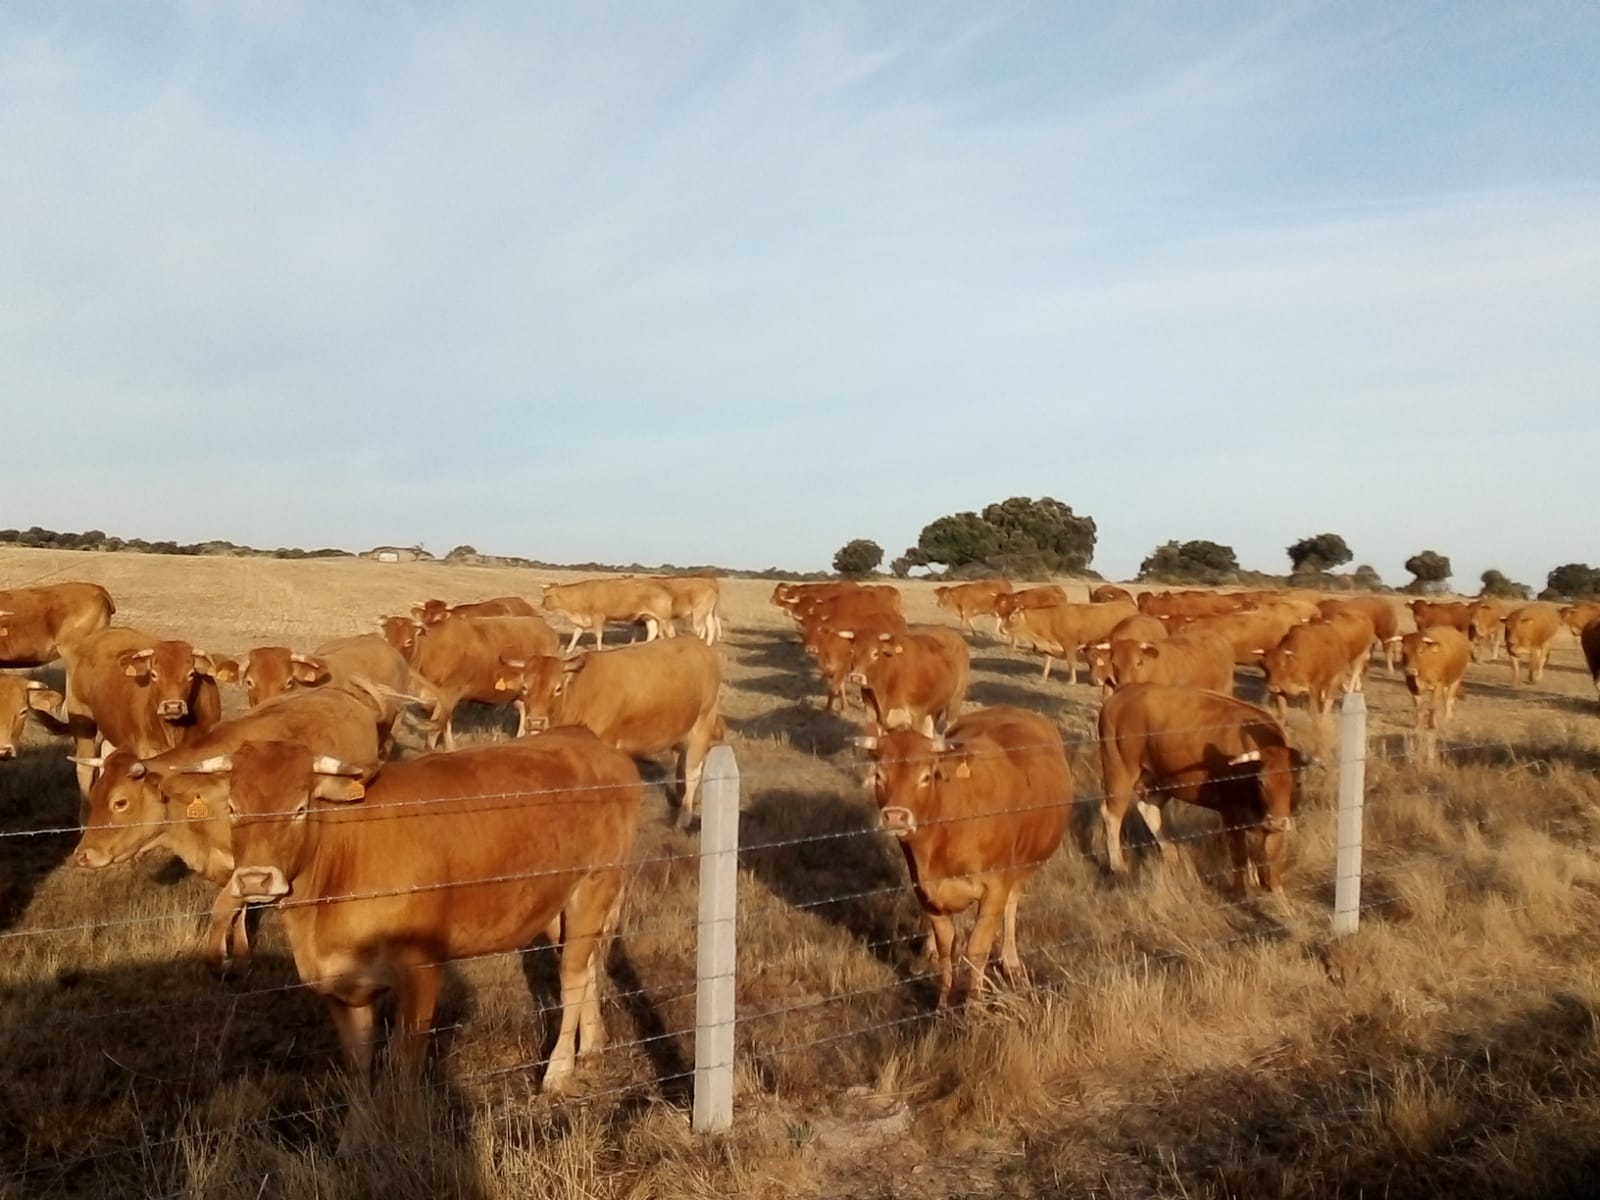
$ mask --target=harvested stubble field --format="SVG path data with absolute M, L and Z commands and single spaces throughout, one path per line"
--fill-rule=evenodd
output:
M 34 733 L 22 758 L 0 769 L 0 1195 L 178 1195 L 204 1197 L 498 1196 L 1023 1196 L 1592 1195 L 1600 1175 L 1600 856 L 1600 710 L 1571 638 L 1564 633 L 1543 684 L 1511 690 L 1505 662 L 1475 665 L 1438 769 L 1406 761 L 1411 699 L 1378 665 L 1371 676 L 1364 927 L 1352 940 L 1328 937 L 1334 858 L 1333 770 L 1306 774 L 1284 900 L 1231 898 L 1214 818 L 1173 806 L 1181 866 L 1137 847 L 1131 879 L 1112 882 L 1101 869 L 1094 687 L 1038 680 L 1038 661 L 978 635 L 970 702 L 1022 704 L 1058 719 L 1069 742 L 1079 801 L 1073 835 L 1028 890 L 1018 926 L 1033 987 L 936 1019 L 917 946 L 920 921 L 897 851 L 875 833 L 849 724 L 819 711 L 813 675 L 761 582 L 724 581 L 727 727 L 743 773 L 737 1118 L 730 1136 L 695 1139 L 685 1115 L 694 1012 L 695 840 L 673 829 L 660 788 L 650 791 L 633 888 L 607 968 L 609 1049 L 562 1099 L 540 1098 L 536 1060 L 552 1038 L 553 966 L 548 949 L 459 964 L 445 994 L 421 1115 L 368 1149 L 338 1154 L 343 1097 L 331 1024 L 297 982 L 274 916 L 260 920 L 256 967 L 243 982 L 214 983 L 197 959 L 211 889 L 159 854 L 95 874 L 69 864 L 77 802 L 61 746 Z M 488 568 L 0 551 L 0 587 L 76 577 L 107 585 L 124 621 L 226 654 L 269 642 L 308 648 L 422 598 L 536 594 L 536 582 L 573 576 Z M 930 587 L 908 584 L 908 617 L 937 620 Z M 471 717 L 472 739 L 506 736 L 501 715 Z M 1254 671 L 1240 672 L 1242 696 L 1259 692 Z

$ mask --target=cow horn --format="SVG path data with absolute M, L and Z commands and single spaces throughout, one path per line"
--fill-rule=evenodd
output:
M 877 749 L 878 745 L 878 738 L 874 735 L 858 735 L 849 739 L 851 743 L 859 749 L 871 751 Z
M 26 690 L 46 690 L 47 684 L 37 680 L 28 680 L 26 683 Z
M 321 775 L 359 778 L 364 773 L 360 767 L 347 763 L 331 755 L 320 755 L 313 759 L 312 768 L 313 773 Z
M 150 768 L 146 766 L 141 762 L 137 762 L 128 768 L 128 779 L 143 779 L 146 775 L 150 774 Z
M 84 756 L 68 756 L 66 760 L 77 765 L 86 766 L 97 770 L 104 767 L 106 760 L 103 756 L 92 757 Z
M 155 652 L 154 647 L 148 647 L 134 652 L 129 655 L 129 661 L 137 661 L 145 659 L 152 658 Z
M 231 754 L 220 754 L 180 768 L 181 773 L 190 774 L 225 774 L 231 770 Z
M 527 659 L 509 659 L 501 656 L 500 661 L 502 665 L 517 671 L 521 671 L 525 669 L 527 665 Z
M 580 655 L 571 659 L 565 660 L 562 668 L 564 674 L 570 674 L 575 673 L 582 669 L 586 656 Z
M 309 656 L 295 653 L 291 653 L 290 657 L 290 661 L 296 664 L 308 666 L 319 666 L 323 665 L 315 659 Z
M 1258 749 L 1245 752 L 1234 757 L 1229 760 L 1229 765 L 1242 765 L 1252 763 L 1259 763 L 1261 760 L 1261 751 Z

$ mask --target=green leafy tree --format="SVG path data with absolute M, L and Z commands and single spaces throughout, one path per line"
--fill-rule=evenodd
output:
M 1353 555 L 1343 536 L 1333 533 L 1323 533 L 1304 538 L 1286 548 L 1294 573 L 1313 572 L 1325 572 L 1352 561 Z
M 1080 572 L 1086 570 L 1093 557 L 1098 530 L 1092 517 L 1076 515 L 1070 507 L 1050 497 L 1039 498 L 1015 497 L 987 506 L 981 514 L 968 511 L 939 518 L 923 528 L 916 547 L 927 562 L 941 564 L 953 569 L 975 564 L 987 564 L 998 570 L 1018 572 Z
M 1450 558 L 1432 550 L 1424 550 L 1410 557 L 1404 564 L 1404 569 L 1413 575 L 1412 590 L 1420 591 L 1438 587 L 1453 574 Z
M 845 577 L 864 577 L 874 572 L 882 561 L 884 552 L 879 544 L 867 539 L 854 539 L 840 548 L 833 557 L 833 565 L 836 572 Z
M 1205 540 L 1181 542 L 1173 540 L 1155 548 L 1141 563 L 1138 576 L 1139 580 L 1159 580 L 1213 584 L 1225 582 L 1234 577 L 1239 568 L 1236 554 L 1232 547 Z
M 1583 563 L 1568 563 L 1551 570 L 1547 577 L 1546 594 L 1556 597 L 1574 599 L 1583 599 L 1600 595 L 1600 570 Z
M 1483 572 L 1480 578 L 1481 583 L 1480 596 L 1507 599 L 1527 600 L 1531 597 L 1532 589 L 1527 585 L 1512 580 L 1497 569 L 1488 569 Z
M 1384 586 L 1381 577 L 1375 568 L 1368 564 L 1361 564 L 1356 567 L 1351 577 L 1354 584 L 1359 588 L 1370 590 L 1378 590 Z

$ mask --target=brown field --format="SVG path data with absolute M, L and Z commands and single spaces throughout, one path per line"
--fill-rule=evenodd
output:
M 820 690 L 763 582 L 725 580 L 725 715 L 743 775 L 737 1116 L 731 1135 L 700 1139 L 688 1132 L 686 1072 L 692 1064 L 696 842 L 672 827 L 659 789 L 647 801 L 639 870 L 608 966 L 610 1048 L 560 1100 L 537 1095 L 537 1059 L 552 1038 L 553 968 L 548 949 L 458 964 L 446 989 L 421 1122 L 354 1153 L 338 1153 L 343 1110 L 334 1036 L 319 1004 L 300 989 L 273 914 L 260 920 L 256 968 L 240 983 L 214 983 L 197 959 L 211 888 L 159 854 L 97 874 L 70 866 L 77 802 L 61 746 L 32 731 L 24 756 L 0 768 L 0 1196 L 262 1197 L 1115 1196 L 1499 1195 L 1593 1196 L 1600 1175 L 1600 708 L 1573 639 L 1563 631 L 1543 684 L 1511 690 L 1506 662 L 1475 664 L 1437 769 L 1407 760 L 1411 699 L 1378 663 L 1371 676 L 1364 927 L 1350 940 L 1328 936 L 1334 865 L 1334 768 L 1306 774 L 1284 899 L 1232 899 L 1214 818 L 1173 806 L 1184 862 L 1166 869 L 1128 824 L 1135 871 L 1125 882 L 1103 873 L 1093 729 L 1099 689 L 1039 678 L 1038 660 L 978 635 L 970 702 L 1022 704 L 1057 718 L 1069 742 L 1080 805 L 1069 840 L 1029 887 L 1018 926 L 1033 986 L 940 1018 L 916 948 L 921 922 L 897 851 L 876 833 L 848 723 L 819 711 Z M 118 621 L 184 637 L 217 654 L 275 642 L 306 649 L 428 596 L 536 595 L 535 583 L 577 575 L 427 564 L 156 557 L 0 549 L 0 587 L 72 578 L 102 582 L 118 599 Z M 907 617 L 938 621 L 929 585 L 908 583 Z M 508 723 L 488 711 L 470 720 L 473 738 L 506 736 Z M 1259 676 L 1244 670 L 1240 695 L 1255 697 Z M 1311 728 L 1298 711 L 1291 730 L 1307 745 Z

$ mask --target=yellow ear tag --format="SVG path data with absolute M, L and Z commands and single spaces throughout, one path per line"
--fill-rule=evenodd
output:
M 361 800 L 365 795 L 365 789 L 364 784 L 359 781 L 352 781 L 349 794 L 351 800 Z
M 201 820 L 210 817 L 209 809 L 203 799 L 196 798 L 186 807 L 186 814 L 190 819 Z
M 970 767 L 967 762 L 963 761 L 958 764 L 955 773 L 956 777 L 960 779 L 969 779 L 972 773 Z

